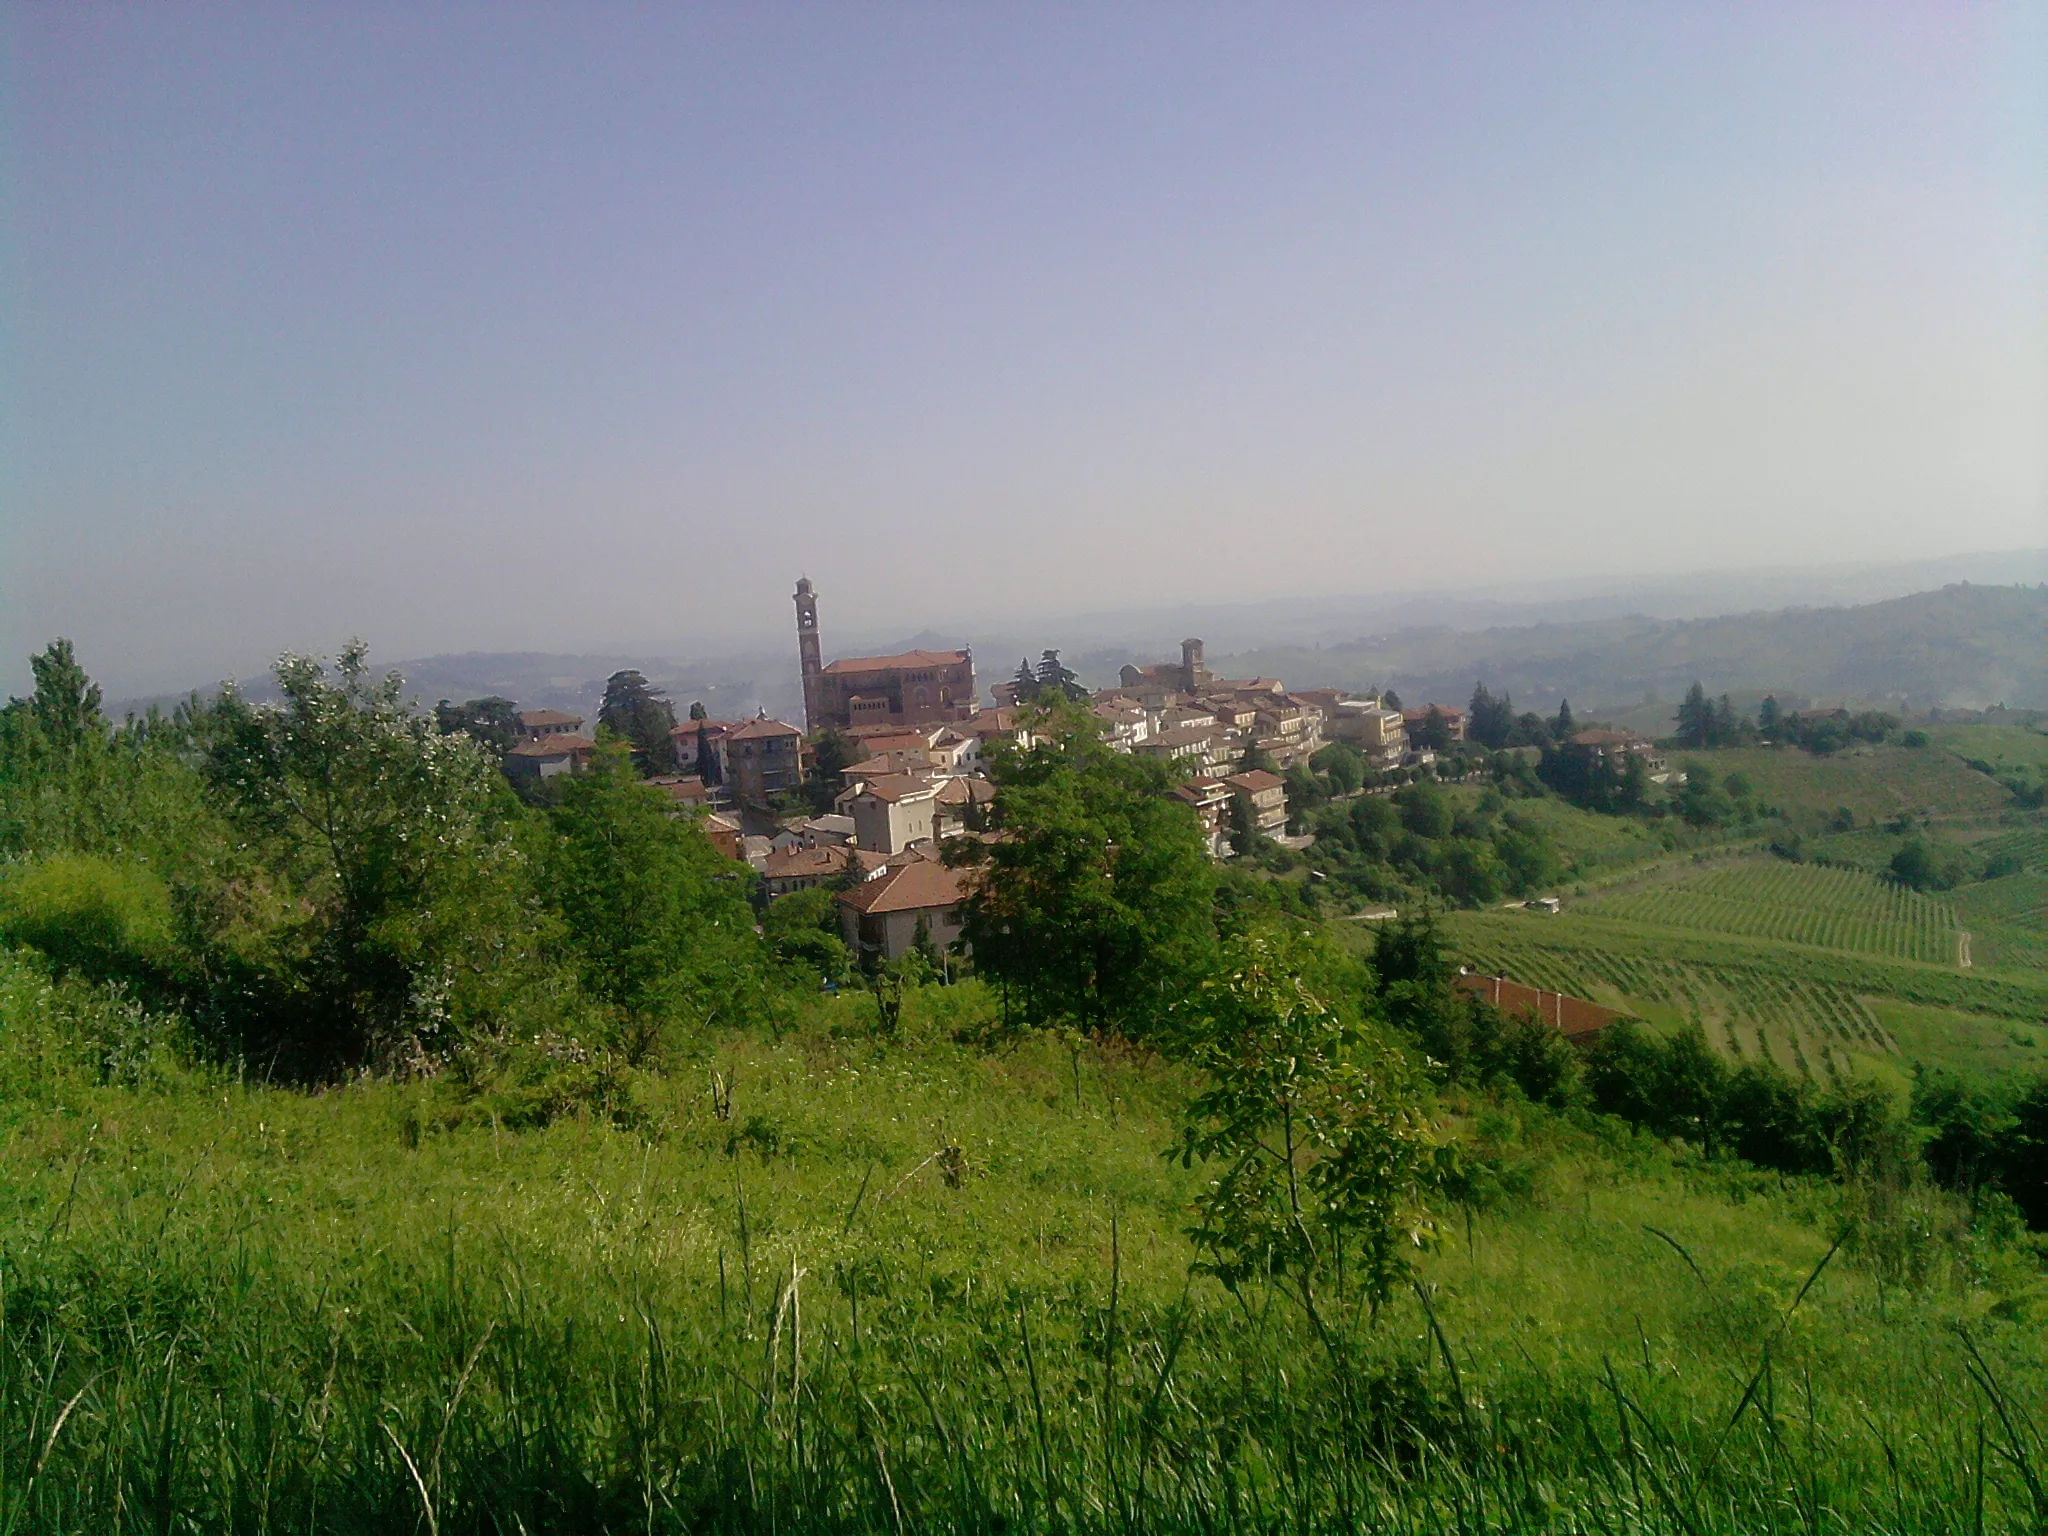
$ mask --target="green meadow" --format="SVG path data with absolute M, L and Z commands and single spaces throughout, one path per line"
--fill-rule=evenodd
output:
M 1582 1118 L 1489 1101 L 1445 1101 L 1472 1172 L 1414 1261 L 1415 1283 L 1375 1308 L 1360 1297 L 1319 1337 L 1271 1285 L 1229 1291 L 1190 1271 L 1186 1207 L 1202 1176 L 1161 1155 L 1173 1139 L 1177 1071 L 1134 1049 L 1058 1049 L 1050 1040 L 993 1053 L 953 1041 L 994 1002 L 979 985 L 915 991 L 894 1039 L 863 996 L 823 1001 L 778 1036 L 749 1031 L 707 1039 L 662 1074 L 634 1075 L 606 1112 L 510 1131 L 487 1093 L 359 1081 L 316 1094 L 231 1079 L 180 1063 L 144 1026 L 104 1015 L 110 1004 L 13 969 L 5 1140 L 0 1140 L 0 1524 L 11 1531 L 845 1530 L 1927 1531 L 2031 1528 L 2045 1516 L 2039 1403 L 2048 1395 L 2048 1318 L 2039 1262 L 2009 1220 L 1974 1215 L 1952 1196 L 1781 1178 L 1709 1162 Z M 123 1085 L 67 1067 L 60 1041 L 141 1030 Z

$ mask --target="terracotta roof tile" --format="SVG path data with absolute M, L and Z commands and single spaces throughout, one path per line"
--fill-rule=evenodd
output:
M 851 891 L 840 893 L 839 901 L 865 914 L 953 907 L 972 893 L 978 873 L 973 870 L 952 868 L 925 858 L 897 866 Z
M 833 661 L 823 669 L 826 674 L 839 675 L 957 665 L 971 660 L 965 651 L 926 651 L 920 650 L 887 656 L 844 658 Z

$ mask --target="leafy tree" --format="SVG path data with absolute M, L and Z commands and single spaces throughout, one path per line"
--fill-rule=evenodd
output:
M 1108 749 L 1093 715 L 1073 704 L 1057 703 L 1029 722 L 1031 748 L 993 743 L 988 768 L 997 788 L 990 819 L 999 840 L 955 856 L 988 855 L 987 869 L 965 906 L 965 934 L 980 973 L 999 982 L 1012 1025 L 1144 1035 L 1160 1009 L 1207 960 L 1215 944 L 1210 912 L 1215 877 L 1200 824 L 1190 808 L 1167 792 L 1171 780 L 1163 764 Z
M 1310 760 L 1310 766 L 1327 780 L 1333 795 L 1348 795 L 1356 792 L 1362 785 L 1366 765 L 1363 758 L 1354 748 L 1343 742 L 1332 742 L 1319 749 Z
M 213 991 L 250 1048 L 269 1053 L 285 1072 L 323 1073 L 342 1066 L 389 1065 L 450 1049 L 472 1028 L 498 1019 L 527 977 L 521 972 L 524 882 L 508 828 L 510 801 L 498 774 L 467 736 L 444 736 L 402 703 L 400 676 L 370 677 L 362 641 L 352 641 L 337 659 L 334 677 L 314 658 L 287 654 L 274 668 L 283 703 L 255 706 L 229 687 L 206 720 L 203 772 L 215 801 L 249 841 L 254 865 L 198 903 Z
M 1959 850 L 1931 843 L 1923 836 L 1915 834 L 1897 850 L 1890 861 L 1889 874 L 1895 882 L 1915 890 L 1948 890 L 1963 882 L 1969 875 L 1968 860 Z
M 845 788 L 844 770 L 862 759 L 858 744 L 834 727 L 828 726 L 813 739 L 810 760 L 804 784 L 804 793 L 814 814 L 822 816 L 831 813 L 840 792 Z
M 1439 752 L 1448 750 L 1451 744 L 1451 736 L 1448 722 L 1438 707 L 1432 704 L 1422 721 L 1411 734 L 1413 744 L 1419 749 Z
M 1404 1257 L 1432 1231 L 1422 1198 L 1438 1166 L 1417 1080 L 1399 1054 L 1377 1041 L 1337 988 L 1315 984 L 1336 969 L 1311 940 L 1285 933 L 1253 931 L 1229 940 L 1219 964 L 1175 1013 L 1169 1039 L 1173 1053 L 1203 1072 L 1203 1088 L 1190 1100 L 1178 1148 L 1183 1164 L 1220 1164 L 1219 1172 L 1194 1202 L 1198 1221 L 1189 1234 L 1204 1257 L 1194 1266 L 1236 1292 L 1255 1280 L 1273 1283 L 1299 1304 L 1316 1331 L 1329 1340 L 1333 1308 L 1350 1291 L 1377 1306 L 1406 1273 Z
M 1434 782 L 1423 779 L 1398 791 L 1393 798 L 1403 825 L 1417 837 L 1439 839 L 1449 836 L 1453 830 L 1454 812 L 1450 800 Z
M 1782 708 L 1774 695 L 1766 695 L 1760 703 L 1757 718 L 1757 729 L 1760 736 L 1767 740 L 1776 740 L 1782 728 L 1784 718 Z
M 708 719 L 708 711 L 703 701 L 699 700 L 691 703 L 688 710 L 688 719 L 693 722 L 700 722 Z
M 1706 827 L 1722 825 L 1732 820 L 1735 814 L 1734 800 L 1718 786 L 1711 770 L 1696 763 L 1688 763 L 1685 783 L 1679 791 L 1676 802 L 1680 814 L 1691 826 Z
M 637 765 L 647 772 L 672 772 L 676 766 L 671 732 L 677 723 L 672 705 L 638 670 L 626 669 L 610 675 L 599 714 L 599 725 L 616 737 L 630 744 Z
M 1468 837 L 1452 837 L 1440 846 L 1434 864 L 1434 874 L 1438 888 L 1450 899 L 1467 906 L 1482 906 L 1498 900 L 1505 886 L 1507 875 L 1488 844 Z
M 1307 765 L 1296 762 L 1282 775 L 1291 830 L 1297 832 L 1309 815 L 1326 802 L 1327 796 L 1323 783 Z
M 1403 706 L 1399 695 L 1394 689 L 1388 688 L 1383 691 L 1380 697 L 1382 706 L 1387 709 L 1397 711 L 1401 710 Z
M 1469 739 L 1497 750 L 1508 745 L 1515 726 L 1511 695 L 1503 695 L 1496 699 L 1482 682 L 1476 684 L 1469 704 L 1466 733 Z
M 1529 895 L 1558 880 L 1562 874 L 1562 863 L 1550 838 L 1541 826 L 1512 811 L 1493 835 L 1494 853 L 1503 870 L 1508 889 L 1518 895 Z
M 520 741 L 524 733 L 514 701 L 498 696 L 489 696 L 456 706 L 444 698 L 435 707 L 435 724 L 443 734 L 464 734 L 495 756 L 501 757 Z
M 1366 796 L 1353 803 L 1350 812 L 1352 845 L 1362 854 L 1371 859 L 1384 860 L 1388 857 L 1401 830 L 1400 816 L 1388 797 Z
M 1559 710 L 1550 727 L 1550 735 L 1560 745 L 1568 743 L 1577 730 L 1577 726 L 1568 699 L 1561 699 Z
M 673 1023 L 698 1025 L 742 1007 L 757 983 L 759 952 L 740 866 L 718 854 L 690 814 L 678 815 L 658 789 L 638 782 L 622 750 L 614 746 L 595 753 L 586 772 L 569 780 L 548 817 L 554 837 L 541 853 L 541 891 L 562 920 L 585 990 L 612 1009 L 628 1057 L 644 1055 Z
M 850 957 L 841 933 L 836 890 L 821 886 L 786 894 L 771 902 L 761 922 L 763 937 L 773 955 L 784 964 L 834 982 L 846 980 L 851 972 Z
M 1039 698 L 1040 685 L 1029 661 L 1022 659 L 1012 681 L 1014 701 L 1020 706 L 1035 703 Z

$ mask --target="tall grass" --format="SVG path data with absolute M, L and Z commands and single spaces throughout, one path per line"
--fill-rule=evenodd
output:
M 1475 1105 L 1467 1130 L 1493 1193 L 1447 1215 L 1442 1246 L 1418 1256 L 1418 1287 L 1317 1340 L 1276 1292 L 1189 1283 L 1182 1210 L 1200 1174 L 1161 1160 L 1178 1084 L 1136 1055 L 1025 1049 L 992 1058 L 950 1044 L 945 1014 L 984 1006 L 965 988 L 916 996 L 896 1044 L 864 1037 L 861 999 L 841 999 L 783 1038 L 732 1037 L 631 1086 L 625 1104 L 515 1135 L 479 1100 L 428 1085 L 364 1085 L 315 1097 L 192 1077 L 126 1083 L 81 1069 L 14 1098 L 0 1159 L 0 1531 L 113 1531 L 1253 1530 L 1880 1531 L 2036 1529 L 2048 1517 L 2040 1404 L 2048 1394 L 2036 1258 L 1939 1201 L 1769 1180 Z

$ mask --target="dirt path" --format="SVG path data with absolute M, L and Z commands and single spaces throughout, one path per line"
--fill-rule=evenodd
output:
M 1972 968 L 1971 934 L 1965 930 L 1958 930 L 1958 960 L 1959 968 L 1964 969 Z

